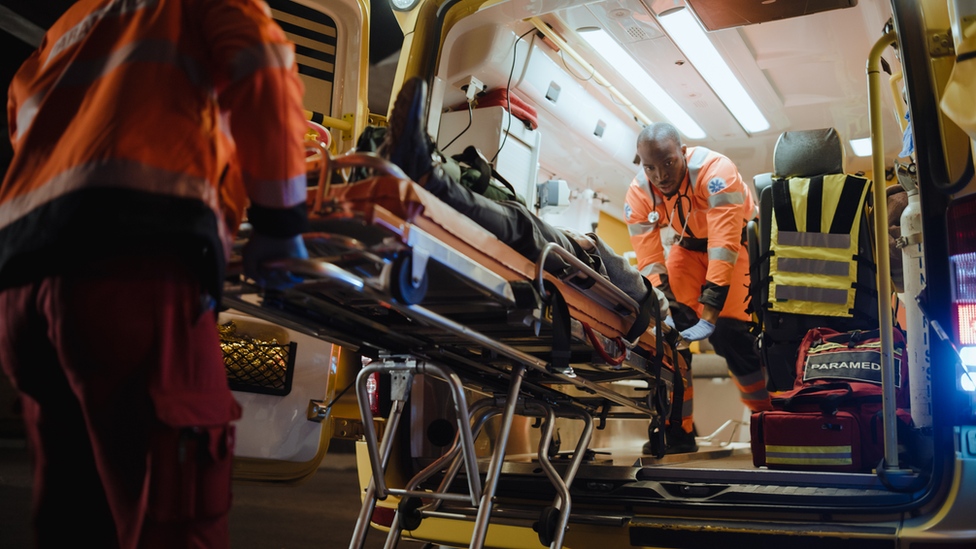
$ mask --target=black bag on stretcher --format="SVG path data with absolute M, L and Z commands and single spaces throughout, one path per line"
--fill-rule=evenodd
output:
M 772 399 L 773 410 L 753 414 L 751 421 L 751 443 L 754 465 L 774 469 L 846 472 L 870 471 L 884 456 L 880 338 L 878 330 L 842 333 L 826 328 L 816 328 L 809 331 L 800 346 L 796 363 L 796 379 L 793 390 Z M 911 425 L 908 365 L 904 358 L 905 336 L 899 329 L 893 329 L 894 384 L 899 431 Z

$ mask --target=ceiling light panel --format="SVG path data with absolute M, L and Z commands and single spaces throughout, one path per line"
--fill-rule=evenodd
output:
M 619 43 L 604 30 L 599 29 L 580 33 L 581 37 L 609 64 L 649 101 L 656 109 L 664 114 L 672 124 L 674 124 L 683 135 L 690 139 L 702 139 L 706 137 L 705 132 L 697 123 L 647 72 Z
M 769 129 L 770 124 L 720 55 L 700 25 L 688 9 L 678 9 L 659 16 L 659 21 L 673 40 L 747 132 L 756 133 Z

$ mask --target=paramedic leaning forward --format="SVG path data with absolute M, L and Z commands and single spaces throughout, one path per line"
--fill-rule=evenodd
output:
M 672 315 L 668 323 L 677 326 L 685 340 L 694 341 L 709 338 L 717 354 L 725 358 L 745 404 L 753 411 L 769 409 L 770 404 L 760 363 L 748 325 L 748 255 L 744 240 L 744 226 L 755 214 L 753 198 L 734 165 L 727 157 L 702 147 L 688 147 L 682 144 L 674 126 L 666 123 L 656 123 L 644 128 L 638 138 L 637 146 L 642 168 L 629 187 L 624 211 L 641 273 L 669 297 Z M 669 454 L 696 450 L 693 432 L 691 371 L 689 366 L 686 376 L 681 425 L 668 425 L 667 436 Z M 660 230 L 670 226 L 675 236 L 666 260 Z
M 233 434 L 230 423 L 241 411 L 227 387 L 213 309 L 233 232 L 248 197 L 254 234 L 245 250 L 246 271 L 256 278 L 255 265 L 274 258 L 306 256 L 299 234 L 305 222 L 302 87 L 293 66 L 293 49 L 263 3 L 256 0 L 80 0 L 51 27 L 37 50 L 16 74 L 9 91 L 8 116 L 14 156 L 0 191 L 0 362 L 21 393 L 34 467 L 34 533 L 38 547 L 66 546 L 81 540 L 92 547 L 226 547 Z

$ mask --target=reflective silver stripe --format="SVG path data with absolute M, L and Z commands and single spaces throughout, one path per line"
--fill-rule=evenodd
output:
M 721 247 L 714 247 L 712 248 L 708 248 L 708 256 L 709 260 L 716 260 L 725 261 L 733 265 L 736 263 L 738 256 L 738 252 L 729 250 L 729 249 Z
M 850 460 L 852 456 L 852 452 L 773 452 L 767 451 L 765 454 L 767 459 L 772 458 L 786 459 L 823 460 L 839 460 L 843 459 Z M 784 461 L 784 463 L 790 463 L 790 461 Z M 809 447 L 797 447 L 800 448 L 811 448 Z
M 787 285 L 776 285 L 775 295 L 776 299 L 785 299 L 832 304 L 846 304 L 848 297 L 848 290 L 816 287 L 791 286 Z
M 693 416 L 693 398 L 682 402 L 681 406 L 682 414 L 682 418 L 689 417 Z M 689 387 L 685 387 L 685 391 L 688 391 Z
M 655 223 L 644 222 L 640 223 L 628 224 L 628 231 L 631 236 L 636 236 L 648 233 L 658 229 L 658 225 Z
M 709 197 L 708 201 L 711 208 L 727 205 L 741 205 L 744 201 L 743 194 L 740 192 L 720 192 Z
M 133 160 L 118 159 L 95 161 L 72 167 L 51 178 L 39 188 L 26 194 L 13 198 L 0 206 L 0 230 L 37 208 L 74 191 L 92 188 L 106 188 L 127 189 L 183 198 L 200 199 L 215 211 L 219 210 L 216 190 L 206 179 L 150 166 Z
M 122 47 L 103 57 L 90 60 L 74 62 L 67 67 L 52 88 L 39 92 L 24 102 L 17 114 L 17 141 L 29 129 L 44 98 L 54 89 L 73 86 L 83 86 L 91 83 L 115 70 L 123 64 L 139 62 L 167 64 L 174 65 L 183 71 L 192 85 L 203 88 L 210 88 L 209 77 L 201 64 L 191 57 L 178 51 L 174 43 L 164 40 L 148 40 L 133 42 Z
M 641 275 L 646 277 L 655 274 L 668 274 L 667 268 L 664 264 L 658 263 L 654 263 L 646 266 L 640 270 Z
M 16 117 L 17 128 L 13 139 L 17 142 L 31 125 L 39 109 L 41 103 L 47 94 L 47 90 L 43 90 L 26 99 L 18 111 Z
M 704 147 L 700 146 L 696 148 L 688 162 L 689 178 L 689 184 L 692 191 L 695 190 L 699 172 L 704 163 L 706 157 L 711 151 Z
M 819 274 L 834 276 L 848 276 L 850 266 L 849 262 L 810 259 L 804 258 L 786 258 L 782 257 L 777 259 L 777 270 L 781 271 L 802 273 Z
M 769 394 L 765 388 L 762 388 L 750 393 L 745 392 L 740 390 L 740 397 L 742 400 L 755 401 L 760 401 L 765 400 L 769 398 Z
M 159 0 L 117 0 L 104 7 L 91 13 L 61 36 L 52 47 L 51 51 L 45 61 L 44 66 L 66 49 L 83 40 L 98 21 L 107 17 L 116 17 L 148 7 L 157 3 Z
M 748 386 L 756 383 L 760 381 L 765 381 L 765 376 L 762 370 L 741 376 L 735 376 L 739 384 L 743 386 Z M 753 392 L 748 394 L 754 394 Z
M 826 248 L 837 249 L 846 249 L 850 247 L 851 241 L 850 234 L 836 234 L 782 231 L 778 233 L 777 239 L 779 245 Z
M 289 68 L 293 65 L 295 56 L 293 49 L 285 44 L 258 44 L 258 45 L 244 49 L 235 54 L 230 64 L 231 81 L 236 82 L 263 68 Z
M 67 86 L 81 86 L 89 84 L 115 70 L 123 64 L 141 62 L 148 63 L 171 64 L 181 69 L 193 85 L 201 87 L 209 87 L 209 79 L 205 70 L 195 59 L 178 51 L 176 44 L 167 40 L 146 40 L 129 43 L 101 58 L 75 62 L 68 66 L 62 76 L 55 85 L 56 88 Z
M 245 173 L 244 178 L 249 198 L 258 205 L 273 208 L 286 208 L 294 206 L 307 200 L 306 181 L 306 175 L 304 174 L 284 180 L 258 180 Z

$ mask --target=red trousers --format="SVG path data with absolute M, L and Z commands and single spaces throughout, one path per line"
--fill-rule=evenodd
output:
M 198 278 L 176 256 L 115 258 L 0 292 L 0 363 L 20 392 L 34 470 L 34 533 L 37 547 L 62 547 L 76 544 L 104 548 L 189 547 L 228 548 L 227 515 L 230 505 L 233 427 L 228 424 L 241 413 L 228 388 L 212 310 L 201 314 Z

